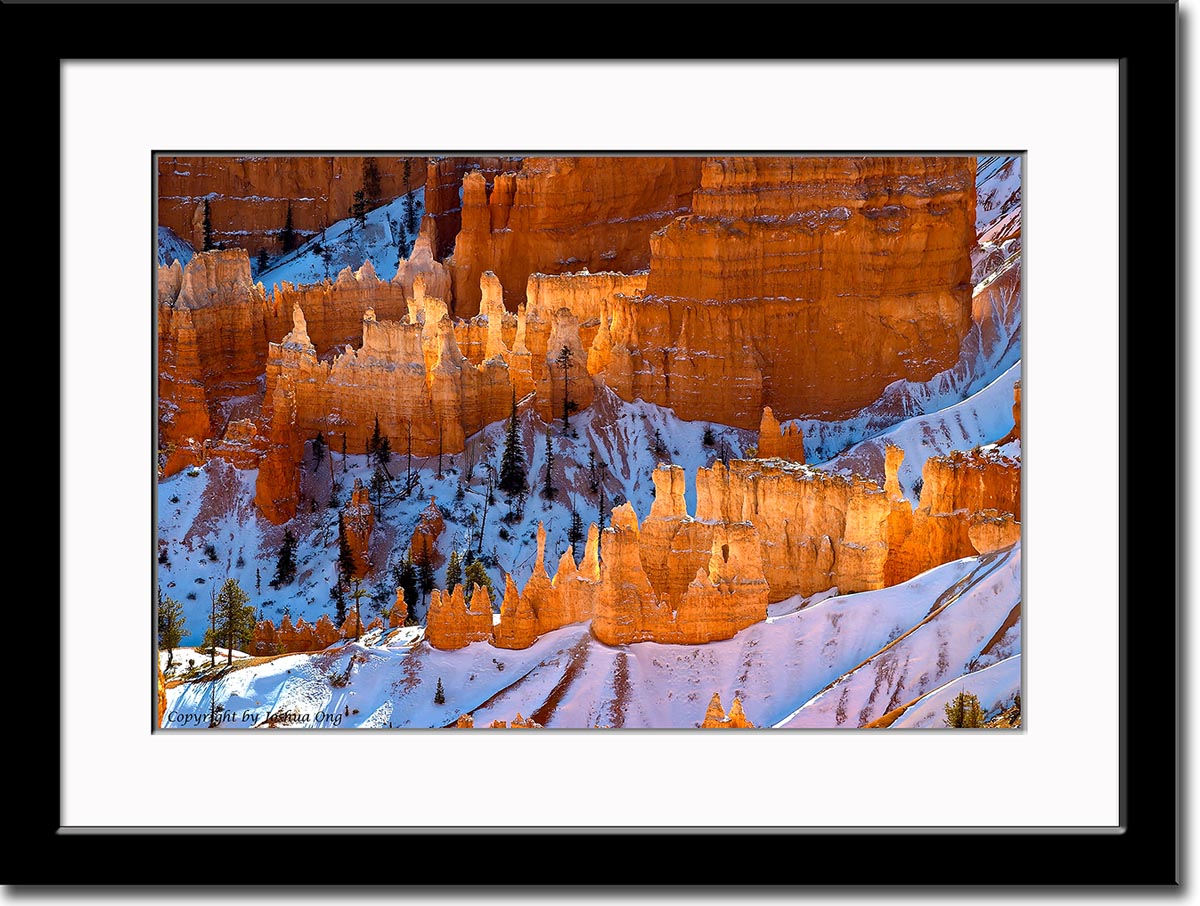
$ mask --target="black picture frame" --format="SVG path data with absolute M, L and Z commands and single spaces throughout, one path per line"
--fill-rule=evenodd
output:
M 566 57 L 559 35 L 571 34 L 570 57 L 597 59 L 795 59 L 799 34 L 853 35 L 853 41 L 819 43 L 819 59 L 891 59 L 1120 60 L 1121 104 L 1120 474 L 1116 478 L 1120 519 L 1121 695 L 1110 709 L 1089 710 L 1083 719 L 1116 721 L 1121 737 L 1121 827 L 1109 833 L 1087 828 L 1050 828 L 1012 833 L 993 828 L 794 828 L 775 833 L 739 833 L 737 828 L 657 828 L 645 832 L 659 837 L 709 830 L 703 849 L 713 853 L 741 853 L 763 845 L 782 857 L 755 860 L 753 871 L 728 878 L 738 888 L 950 886 L 1019 885 L 1024 887 L 1177 886 L 1181 883 L 1180 687 L 1166 679 L 1132 705 L 1131 692 L 1138 676 L 1180 676 L 1180 581 L 1150 607 L 1130 607 L 1130 525 L 1159 524 L 1129 487 L 1130 406 L 1134 386 L 1178 387 L 1171 356 L 1159 353 L 1180 316 L 1176 282 L 1177 124 L 1159 113 L 1162 97 L 1178 98 L 1178 8 L 1170 2 L 1120 3 L 769 4 L 757 7 L 675 7 L 684 23 L 679 40 L 630 40 L 630 29 L 650 21 L 644 6 L 518 8 L 468 5 L 336 6 L 384 22 L 401 14 L 412 33 L 434 36 L 450 14 L 461 26 L 521 22 L 521 36 L 549 58 Z M 177 888 L 182 878 L 174 861 L 154 858 L 158 827 L 111 834 L 61 826 L 60 721 L 17 725 L 23 785 L 41 792 L 37 804 L 22 815 L 6 861 L 6 882 L 23 885 L 148 885 Z M 9 118 L 48 147 L 60 141 L 60 64 L 67 59 L 161 59 L 172 52 L 142 43 L 140 26 L 167 28 L 176 14 L 198 27 L 198 7 L 49 5 L 5 6 L 0 16 L 10 37 L 19 36 L 23 54 L 6 57 Z M 633 864 L 653 841 L 582 829 L 546 828 L 510 832 L 531 835 L 519 845 L 539 854 L 537 871 L 464 872 L 460 855 L 495 845 L 494 835 L 457 832 L 454 847 L 424 845 L 419 858 L 431 884 L 458 886 L 628 884 L 629 878 L 602 879 L 579 864 Z M 269 19 L 274 39 L 255 47 L 262 59 L 288 59 L 313 46 L 312 17 L 278 17 L 278 6 L 210 7 L 215 15 L 236 9 L 237 26 L 173 44 L 180 54 L 215 59 L 245 59 L 244 35 Z M 646 857 L 636 883 L 662 887 L 715 889 L 704 863 Z M 13 180 L 12 198 L 48 236 L 61 230 L 53 179 Z M 322 40 L 320 60 L 383 56 L 395 51 L 417 58 L 456 52 L 455 46 L 395 48 L 349 43 L 350 27 L 343 42 Z M 255 833 L 256 862 L 282 867 L 293 864 L 294 834 L 267 827 L 230 833 Z M 959 851 L 969 834 L 973 851 L 1016 851 L 1011 870 L 981 880 L 975 859 L 927 858 L 930 853 Z M 999 48 L 963 36 L 984 34 L 999 15 L 1013 18 Z M 527 58 L 525 42 L 497 40 L 489 44 L 493 58 Z M 288 881 L 268 872 L 231 881 L 240 887 L 287 885 Z M 180 832 L 172 845 L 212 847 L 212 834 Z M 740 15 L 755 23 L 743 40 L 733 40 L 719 22 L 737 22 Z M 51 685 L 59 679 L 58 649 L 49 645 L 42 678 Z M 44 639 L 61 638 L 61 610 L 45 611 Z M 888 854 L 846 864 L 846 834 L 856 838 L 856 851 Z M 1131 304 L 1159 313 L 1171 299 L 1174 321 L 1131 315 Z M 352 829 L 322 828 L 318 845 Z M 1051 848 L 1050 859 L 1029 859 L 1031 848 Z M 342 876 L 328 885 L 342 888 L 356 879 Z M 1136 182 L 1154 173 L 1153 192 Z M 49 685 L 44 694 L 60 696 L 62 689 Z M 910 868 L 930 864 L 927 877 Z

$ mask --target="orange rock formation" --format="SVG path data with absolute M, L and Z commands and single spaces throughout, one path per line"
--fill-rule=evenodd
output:
M 505 288 L 505 303 L 512 312 L 524 301 L 527 280 L 532 273 L 555 274 L 582 270 L 630 272 L 648 267 L 650 260 L 650 235 L 690 208 L 692 192 L 700 183 L 701 158 L 580 158 L 525 158 L 519 166 L 494 175 L 491 186 L 485 171 L 467 172 L 462 181 L 461 227 L 454 242 L 454 310 L 458 317 L 472 317 L 480 308 L 479 280 L 484 271 L 495 271 Z M 439 213 L 439 236 L 451 218 Z
M 345 536 L 354 560 L 355 568 L 354 578 L 364 578 L 372 567 L 369 549 L 370 539 L 375 525 L 374 510 L 369 497 L 369 489 L 363 485 L 360 479 L 355 478 L 350 498 L 340 512 L 341 529 Z
M 256 482 L 255 504 L 263 515 L 274 524 L 286 522 L 295 516 L 299 500 L 300 478 L 298 464 L 303 455 L 304 442 L 297 428 L 296 394 L 290 378 L 284 375 L 275 385 L 268 397 L 270 403 L 266 451 L 261 461 Z
M 486 192 L 491 194 L 497 172 L 517 170 L 521 164 L 521 158 L 488 158 L 442 157 L 429 159 L 425 184 L 425 219 L 436 226 L 437 235 L 442 238 L 435 248 L 436 258 L 441 259 L 453 254 L 462 219 L 463 178 L 470 172 L 478 172 L 483 178 Z
M 433 647 L 442 650 L 453 650 L 462 648 L 474 641 L 490 640 L 492 636 L 492 612 L 486 589 L 476 587 L 468 610 L 462 585 L 457 585 L 451 594 L 436 589 L 432 592 L 427 618 L 425 638 Z
M 404 595 L 403 589 L 398 588 L 396 592 L 396 601 L 389 613 L 389 628 L 394 628 L 403 627 L 407 621 L 408 615 L 408 610 Z
M 269 157 L 163 157 L 158 158 L 158 222 L 203 249 L 203 202 L 208 199 L 214 241 L 228 248 L 243 248 L 255 253 L 262 247 L 272 254 L 282 251 L 281 236 L 290 203 L 298 241 L 304 241 L 325 227 L 348 216 L 354 192 L 364 188 L 365 157 L 289 157 L 286 167 Z M 371 201 L 381 205 L 425 183 L 426 160 L 410 157 L 410 189 L 404 188 L 403 158 L 377 156 L 374 160 L 379 177 L 379 197 Z
M 714 526 L 707 565 L 698 569 L 674 610 L 668 597 L 657 595 L 647 576 L 640 548 L 640 534 L 635 513 L 628 503 L 614 509 L 612 524 L 604 533 L 604 554 L 597 607 L 591 631 L 599 641 L 614 645 L 643 641 L 696 644 L 732 637 L 738 630 L 765 619 L 769 591 L 762 570 L 761 546 L 757 530 L 750 523 Z
M 754 724 L 750 722 L 744 713 L 740 698 L 735 697 L 734 701 L 727 715 L 720 700 L 719 693 L 714 693 L 700 727 L 705 728 L 754 728 Z
M 445 529 L 445 521 L 436 503 L 436 497 L 431 496 L 429 504 L 421 514 L 412 534 L 410 544 L 410 556 L 414 563 L 419 563 L 428 558 L 429 563 L 436 568 L 444 562 L 444 557 L 437 548 L 437 540 Z
M 926 380 L 958 359 L 960 343 L 971 322 L 971 250 L 974 245 L 974 158 L 707 158 L 689 216 L 678 217 L 650 238 L 651 258 L 645 295 L 615 299 L 605 380 L 624 400 L 639 398 L 672 408 L 684 419 L 706 419 L 752 430 L 766 405 L 779 417 L 841 418 L 874 401 L 886 385 L 899 378 Z
M 469 639 L 465 606 L 442 593 L 430 610 L 427 634 L 435 648 L 453 648 L 490 635 L 497 648 L 527 649 L 538 636 L 568 624 L 591 619 L 592 634 L 603 643 L 615 645 L 646 641 L 695 645 L 730 637 L 766 617 L 768 603 L 835 587 L 843 594 L 893 585 L 941 563 L 1006 546 L 1019 538 L 1019 463 L 988 450 L 930 458 L 925 471 L 926 488 L 917 512 L 901 493 L 897 475 L 904 455 L 898 447 L 887 447 L 885 487 L 862 478 L 827 473 L 805 465 L 773 461 L 735 461 L 697 470 L 697 517 L 688 515 L 684 501 L 685 475 L 679 466 L 661 466 L 652 473 L 656 493 L 650 513 L 641 525 L 628 502 L 612 510 L 612 525 L 601 535 L 593 524 L 582 563 L 577 566 L 568 548 L 561 557 L 553 581 L 545 569 L 545 530 L 539 525 L 537 554 L 532 577 L 520 592 L 508 575 L 500 619 L 492 628 L 489 611 Z
M 797 425 L 791 424 L 781 428 L 770 407 L 764 407 L 760 423 L 757 450 L 758 459 L 779 458 L 801 463 L 806 462 L 802 432 Z
M 998 453 L 994 447 L 928 458 L 923 469 L 923 485 L 918 507 L 914 510 L 907 501 L 894 501 L 885 578 L 888 585 L 905 581 L 937 565 L 1008 546 L 1020 538 L 1020 461 Z M 887 466 L 891 480 L 902 456 L 893 456 L 889 450 Z
M 256 623 L 253 637 L 252 652 L 257 656 L 269 656 L 279 654 L 314 651 L 323 649 L 339 641 L 341 636 L 327 615 L 322 615 L 315 625 L 311 625 L 302 618 L 294 625 L 287 614 L 277 629 L 270 620 L 262 620 Z

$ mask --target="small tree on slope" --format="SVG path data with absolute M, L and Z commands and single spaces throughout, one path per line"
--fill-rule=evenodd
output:
M 512 407 L 503 449 L 498 488 L 511 498 L 527 490 L 528 486 L 524 450 L 519 427 L 515 389 L 512 394 Z
M 964 691 L 959 693 L 952 702 L 945 705 L 945 716 L 944 721 L 946 726 L 956 728 L 980 728 L 984 726 L 985 713 L 975 695 Z
M 295 558 L 296 539 L 290 529 L 285 529 L 284 538 L 278 556 L 275 575 L 270 584 L 274 589 L 291 582 L 297 572 L 297 566 Z
M 168 651 L 166 670 L 170 670 L 173 664 L 173 649 L 179 647 L 183 637 L 188 631 L 185 623 L 182 603 L 171 597 L 164 596 L 160 587 L 158 595 L 157 631 L 159 648 Z
M 213 628 L 207 633 L 203 644 L 207 647 L 221 645 L 227 647 L 227 665 L 232 665 L 232 650 L 236 648 L 247 649 L 252 645 L 255 622 L 254 609 L 249 604 L 249 597 L 234 578 L 226 580 L 215 600 L 215 619 Z

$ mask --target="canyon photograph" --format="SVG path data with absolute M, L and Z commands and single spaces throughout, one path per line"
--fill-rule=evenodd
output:
M 152 723 L 166 730 L 307 729 L 449 730 L 1018 729 L 1022 728 L 1022 155 L 532 156 L 343 156 L 159 152 L 153 161 L 156 200 L 151 312 L 157 364 L 152 475 L 155 557 Z

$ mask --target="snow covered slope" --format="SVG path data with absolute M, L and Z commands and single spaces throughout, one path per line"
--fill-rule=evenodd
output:
M 322 652 L 243 661 L 211 681 L 191 682 L 168 689 L 170 727 L 191 725 L 189 714 L 207 714 L 214 701 L 240 717 L 221 726 L 232 727 L 265 722 L 267 713 L 301 715 L 278 723 L 282 726 L 433 727 L 451 725 L 460 714 L 471 712 L 478 727 L 495 720 L 511 721 L 518 712 L 548 727 L 695 727 L 702 719 L 712 693 L 719 692 L 726 705 L 739 696 L 750 719 L 759 727 L 858 727 L 933 690 L 949 689 L 959 678 L 1011 660 L 1020 650 L 1020 545 L 1013 549 L 944 565 L 904 584 L 878 591 L 792 603 L 797 609 L 748 628 L 729 640 L 697 647 L 646 643 L 615 647 L 596 642 L 585 623 L 568 626 L 539 638 L 530 649 L 509 652 L 480 641 L 458 651 L 439 651 L 428 646 L 414 629 L 379 631 Z M 1003 705 L 1011 701 L 1009 674 L 995 673 L 961 681 Z M 903 725 L 920 724 L 941 699 L 934 696 L 911 709 Z M 445 704 L 433 702 L 439 679 L 445 692 Z M 245 711 L 259 715 L 258 720 L 239 720 Z
M 181 238 L 168 227 L 158 226 L 157 231 L 157 250 L 158 264 L 168 266 L 175 260 L 179 260 L 181 266 L 186 266 L 195 253 L 195 249 L 190 242 Z
M 256 258 L 251 254 L 253 277 L 270 290 L 274 284 L 289 282 L 295 285 L 320 283 L 328 276 L 332 281 L 345 266 L 355 271 L 368 259 L 381 279 L 390 279 L 395 275 L 400 258 L 408 256 L 418 231 L 407 232 L 405 223 L 404 195 L 387 204 L 369 211 L 363 226 L 350 217 L 328 226 L 323 236 L 319 234 L 292 251 L 276 257 L 260 273 Z M 412 192 L 417 228 L 424 210 L 424 187 Z M 323 253 L 328 253 L 328 268 Z
M 527 456 L 530 493 L 520 518 L 502 522 L 509 509 L 501 493 L 485 508 L 488 463 L 498 472 L 506 423 L 495 423 L 468 440 L 468 453 L 444 457 L 442 478 L 438 478 L 438 457 L 413 458 L 416 488 L 407 499 L 386 493 L 370 548 L 375 567 L 365 586 L 374 596 L 364 615 L 367 621 L 394 602 L 395 581 L 390 568 L 400 563 L 420 515 L 435 497 L 447 525 L 437 547 L 447 559 L 452 547 L 464 552 L 470 535 L 497 588 L 503 589 L 503 569 L 522 587 L 533 571 L 537 523 L 543 520 L 547 533 L 547 565 L 552 571 L 566 545 L 573 505 L 587 524 L 599 519 L 599 495 L 591 493 L 587 465 L 589 451 L 609 467 L 602 477 L 606 508 L 629 499 L 641 519 L 648 513 L 653 499 L 654 435 L 658 430 L 669 460 L 684 467 L 688 480 L 686 500 L 694 513 L 696 468 L 713 463 L 723 441 L 735 458 L 754 439 L 751 433 L 713 425 L 717 447 L 702 444 L 706 423 L 680 421 L 671 411 L 643 402 L 627 403 L 602 388 L 590 408 L 571 417 L 575 437 L 563 437 L 559 419 L 552 428 L 555 447 L 554 482 L 559 494 L 552 502 L 541 497 L 546 465 L 546 427 L 526 405 L 521 412 L 522 437 Z M 311 454 L 305 461 L 300 512 L 289 526 L 299 540 L 297 580 L 277 590 L 269 587 L 285 528 L 263 520 L 253 505 L 257 470 L 238 471 L 218 460 L 210 460 L 195 476 L 183 471 L 157 484 L 160 563 L 159 574 L 166 594 L 182 602 L 189 630 L 183 644 L 199 644 L 208 618 L 210 590 L 228 577 L 236 578 L 262 616 L 278 624 L 285 612 L 314 622 L 322 613 L 334 614 L 329 590 L 334 586 L 337 545 L 336 510 L 327 506 L 333 491 L 328 463 L 314 469 Z M 336 449 L 332 477 L 341 486 L 336 496 L 344 504 L 356 477 L 369 484 L 373 470 L 363 455 L 349 455 L 345 464 Z M 393 438 L 392 472 L 396 491 L 403 485 L 407 464 L 401 440 Z M 444 581 L 444 567 L 436 572 L 439 588 Z M 471 525 L 482 526 L 482 537 Z
M 882 483 L 884 479 L 884 449 L 889 443 L 902 448 L 906 454 L 899 473 L 901 488 L 915 504 L 918 496 L 913 489 L 914 482 L 921 477 L 925 461 L 931 456 L 943 455 L 955 450 L 967 451 L 1001 438 L 1013 428 L 1012 408 L 1015 384 L 1021 377 L 1021 366 L 1018 362 L 985 388 L 958 404 L 906 420 L 876 436 L 857 444 L 825 464 L 826 469 L 856 472 Z

